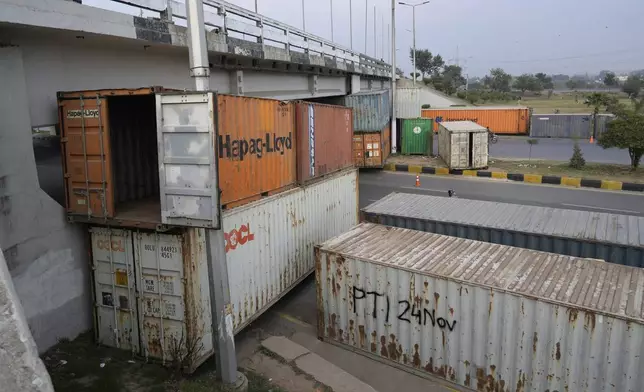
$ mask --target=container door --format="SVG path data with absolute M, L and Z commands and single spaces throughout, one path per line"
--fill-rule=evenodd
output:
M 353 148 L 354 164 L 358 167 L 365 167 L 365 155 L 364 142 L 364 138 L 363 134 L 353 134 Z
M 488 166 L 488 136 L 486 132 L 474 132 L 472 139 L 472 168 L 478 169 L 483 168 Z
M 102 228 L 91 228 L 92 263 L 95 297 L 96 334 L 98 342 L 104 345 L 131 351 L 135 354 L 139 354 L 140 347 L 139 336 L 139 322 L 136 304 L 136 277 L 133 260 L 131 231 L 125 230 Z
M 190 351 L 196 353 L 199 343 L 197 337 L 187 334 L 186 328 L 185 311 L 183 263 L 183 236 L 154 233 L 136 233 L 134 239 L 134 252 L 137 262 L 139 289 L 139 306 L 141 318 L 141 335 L 142 355 L 167 361 L 174 360 L 178 353 Z M 203 331 L 205 326 L 192 326 L 195 331 Z M 202 309 L 203 312 L 211 309 Z
M 451 138 L 450 155 L 450 161 L 449 166 L 453 169 L 465 169 L 469 167 L 469 133 L 465 132 L 456 132 L 454 133 L 450 133 Z
M 112 217 L 114 212 L 113 195 L 113 184 L 111 170 L 108 118 L 108 102 L 104 97 L 96 96 L 60 100 L 59 105 L 62 134 L 61 142 L 63 147 L 65 164 L 65 183 L 67 199 L 66 204 L 69 213 L 91 217 Z
M 215 115 L 214 94 L 209 92 L 183 92 L 185 93 L 156 94 L 158 147 L 160 186 L 161 219 L 164 224 L 211 228 L 218 229 L 220 224 L 219 209 L 219 194 L 217 165 L 214 142 L 215 134 Z

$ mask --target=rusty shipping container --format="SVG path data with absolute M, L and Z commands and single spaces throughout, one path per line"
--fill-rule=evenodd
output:
M 428 109 L 422 109 L 422 117 L 426 118 L 430 118 L 434 120 L 434 132 L 438 131 L 440 122 L 447 121 L 472 121 L 498 134 L 528 134 L 530 118 L 530 109 L 526 107 L 454 107 L 452 108 Z
M 390 90 L 382 90 L 380 91 L 366 91 L 342 97 L 338 100 L 338 103 L 353 109 L 353 122 L 354 132 L 371 132 L 382 131 L 391 118 L 391 95 Z
M 359 133 L 353 135 L 353 148 L 354 162 L 357 167 L 368 168 L 382 168 L 386 159 L 390 153 L 390 128 L 388 124 L 382 132 L 368 133 Z
M 58 93 L 59 118 L 61 123 L 67 212 L 70 219 L 76 221 L 155 229 L 162 223 L 174 224 L 190 222 L 209 227 L 208 219 L 215 221 L 215 207 L 200 216 L 190 214 L 191 205 L 217 205 L 219 197 L 224 208 L 240 205 L 291 187 L 296 183 L 294 110 L 292 104 L 274 100 L 188 92 L 168 94 L 168 89 L 152 88 L 62 92 Z M 219 172 L 220 196 L 212 183 Z
M 393 193 L 362 209 L 365 219 L 370 222 L 448 235 L 494 243 L 574 256 L 600 259 L 614 263 L 644 268 L 644 217 L 513 204 L 401 193 Z
M 644 379 L 641 357 L 644 351 L 644 317 L 643 304 L 644 270 L 590 259 L 584 259 L 404 229 L 364 223 L 316 248 L 316 267 L 319 338 L 416 374 L 440 377 L 453 383 L 480 391 L 597 391 L 641 392 Z
M 221 204 L 225 207 L 234 207 L 293 186 L 296 182 L 296 154 L 295 115 L 294 104 L 276 100 L 238 96 L 217 95 L 217 112 L 218 138 L 216 146 L 219 162 L 219 185 L 221 189 Z
M 297 133 L 296 137 L 297 147 L 297 179 L 300 184 L 312 179 L 349 167 L 353 166 L 352 138 L 353 132 L 352 109 L 341 106 L 336 106 L 303 102 L 295 103 L 296 125 Z
M 234 328 L 237 333 L 261 314 L 314 270 L 314 246 L 349 229 L 358 222 L 358 171 L 352 168 L 313 181 L 308 184 L 250 204 L 223 212 L 223 229 L 225 234 L 229 284 Z
M 210 291 L 206 253 L 208 229 L 188 228 L 167 232 L 91 227 L 91 239 L 96 338 L 99 343 L 165 362 L 172 361 L 177 342 L 197 350 L 188 365 L 192 371 L 212 354 Z M 230 319 L 236 334 L 259 316 L 313 271 L 315 245 L 349 229 L 357 223 L 358 216 L 357 169 L 347 169 L 310 182 L 306 185 L 226 211 L 222 215 L 228 276 L 232 304 Z

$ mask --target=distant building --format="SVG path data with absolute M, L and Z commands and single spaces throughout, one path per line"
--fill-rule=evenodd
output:
M 628 76 L 626 75 L 620 75 L 615 78 L 620 82 L 625 82 L 627 80 Z

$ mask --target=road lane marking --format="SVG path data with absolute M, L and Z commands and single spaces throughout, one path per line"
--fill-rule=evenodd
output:
M 576 207 L 594 209 L 606 211 L 610 211 L 617 212 L 635 214 L 641 214 L 640 212 L 631 210 L 627 210 L 608 208 L 599 207 L 587 205 L 573 204 L 565 203 L 561 203 L 562 206 Z

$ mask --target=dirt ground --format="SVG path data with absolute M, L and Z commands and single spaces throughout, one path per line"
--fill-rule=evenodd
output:
M 169 368 L 153 363 L 145 363 L 143 359 L 133 356 L 126 351 L 99 346 L 94 343 L 90 333 L 82 335 L 73 341 L 62 341 L 41 356 L 49 372 L 57 392 L 220 392 L 229 390 L 217 382 L 214 370 L 214 360 L 210 360 L 204 364 L 191 376 L 181 375 Z M 326 387 L 319 384 L 306 375 L 299 374 L 289 365 L 267 355 L 261 351 L 257 351 L 243 361 L 240 369 L 248 378 L 248 392 L 305 392 L 316 391 L 327 392 Z
M 524 159 L 506 159 L 490 158 L 489 163 L 489 167 L 485 170 L 494 171 L 499 171 L 515 173 L 548 175 L 557 176 L 580 177 L 591 179 L 606 180 L 639 183 L 644 183 L 644 168 L 640 168 L 635 171 L 631 171 L 629 166 L 625 165 L 596 163 L 588 163 L 581 169 L 575 169 L 570 167 L 566 161 L 537 160 L 537 159 L 528 160 Z M 438 157 L 416 156 L 408 156 L 396 155 L 389 158 L 386 163 L 416 165 L 436 167 L 446 167 L 444 161 Z

